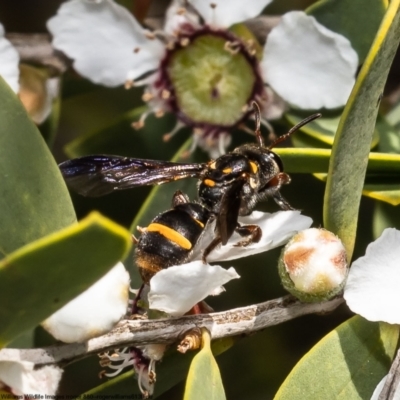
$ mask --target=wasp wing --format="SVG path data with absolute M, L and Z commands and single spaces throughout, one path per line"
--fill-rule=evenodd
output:
M 227 189 L 222 197 L 219 211 L 217 215 L 216 224 L 216 229 L 218 234 L 221 239 L 222 246 L 226 244 L 238 225 L 238 219 L 241 203 L 241 191 L 246 181 L 243 179 L 237 179 L 231 183 L 228 189 Z
M 206 165 L 197 163 L 177 163 L 165 161 L 141 159 L 117 156 L 101 155 L 91 155 L 66 161 L 60 164 L 59 167 L 68 185 L 75 191 L 85 196 L 97 197 L 110 193 L 117 190 L 122 190 L 140 186 L 166 183 L 175 180 L 191 177 L 199 177 Z

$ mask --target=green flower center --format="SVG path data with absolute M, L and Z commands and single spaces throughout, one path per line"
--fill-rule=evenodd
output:
M 238 40 L 230 40 L 232 35 L 224 35 L 219 32 L 207 32 L 190 39 L 188 44 L 172 51 L 166 70 L 174 92 L 174 100 L 181 116 L 195 125 L 215 125 L 219 127 L 231 127 L 241 121 L 248 111 L 247 107 L 255 95 L 261 78 L 257 74 L 257 61 L 255 56 L 250 55 L 243 43 Z

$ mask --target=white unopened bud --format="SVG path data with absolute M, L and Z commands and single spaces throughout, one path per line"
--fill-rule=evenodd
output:
M 283 250 L 279 265 L 279 271 L 282 282 L 286 290 L 304 302 L 319 302 L 327 300 L 339 293 L 343 288 L 347 275 L 348 270 L 345 249 L 340 239 L 332 233 L 324 229 L 310 228 L 295 235 L 285 247 Z

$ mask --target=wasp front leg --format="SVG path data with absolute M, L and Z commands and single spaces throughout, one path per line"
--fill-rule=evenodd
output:
M 258 243 L 260 240 L 262 236 L 262 232 L 261 228 L 257 225 L 238 225 L 238 226 L 235 230 L 240 236 L 245 237 L 247 238 L 235 244 L 235 247 L 245 247 L 253 243 Z

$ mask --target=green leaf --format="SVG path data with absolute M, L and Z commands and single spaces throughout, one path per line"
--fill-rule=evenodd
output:
M 389 228 L 393 228 L 400 229 L 400 207 L 394 207 L 393 205 L 387 204 L 380 202 L 376 202 L 373 217 L 373 235 L 375 239 L 379 237 L 382 233 L 384 229 Z
M 370 398 L 376 386 L 387 372 L 395 353 L 399 334 L 399 326 L 384 323 L 370 322 L 358 316 L 352 318 L 327 335 L 304 356 L 294 368 L 283 383 L 275 397 L 275 400 L 333 399 L 340 400 L 364 400 Z
M 382 116 L 378 116 L 377 125 L 377 129 L 379 133 L 379 151 L 389 153 L 393 153 L 400 154 L 400 137 L 399 133 L 398 128 L 391 124 L 387 118 Z
M 367 55 L 383 17 L 387 7 L 387 0 L 320 0 L 305 11 L 309 14 L 313 16 L 322 24 L 333 31 L 339 33 L 348 38 L 359 57 L 359 63 L 362 64 Z
M 322 115 L 322 117 L 315 120 L 309 123 L 301 128 L 301 132 L 320 142 L 330 146 L 332 146 L 334 141 L 334 137 L 337 130 L 340 119 L 340 115 L 332 116 L 331 117 Z M 293 113 L 287 113 L 285 116 L 292 125 L 296 125 L 304 119 L 304 115 L 297 115 Z M 379 140 L 379 136 L 377 131 L 374 131 L 374 135 L 371 144 L 371 148 L 373 148 L 378 144 Z M 292 137 L 292 140 L 295 144 L 296 137 L 299 134 L 297 133 Z M 309 147 L 315 147 L 314 145 Z
M 226 398 L 218 366 L 213 355 L 210 344 L 211 340 L 211 336 L 207 330 L 203 328 L 202 331 L 202 348 L 198 354 L 194 358 L 191 364 L 187 378 L 184 397 L 184 400 L 217 400 Z
M 360 72 L 348 102 L 345 108 L 336 134 L 331 157 L 324 201 L 324 227 L 338 235 L 343 242 L 347 251 L 349 261 L 353 253 L 359 210 L 359 206 L 368 159 L 369 152 L 379 105 L 388 73 L 400 40 L 400 15 L 398 11 L 400 0 L 393 0 L 390 5 L 371 49 Z
M 37 128 L 27 115 L 21 103 L 1 77 L 0 78 L 0 175 L 1 179 L 0 192 L 0 207 L 1 211 L 0 224 L 0 258 L 28 243 L 65 227 L 76 221 L 75 214 L 68 191 L 56 163 Z
M 331 156 L 331 150 L 318 148 L 274 148 L 274 152 L 281 157 L 285 167 L 285 171 L 291 173 L 310 173 L 327 172 L 329 167 L 329 163 Z M 385 181 L 385 175 L 388 181 L 392 177 L 394 181 L 398 183 L 400 170 L 400 155 L 395 154 L 370 152 L 368 156 L 368 160 L 367 171 L 369 175 L 373 174 L 378 175 L 381 182 Z M 350 164 L 350 169 L 353 164 Z
M 54 312 L 86 289 L 105 274 L 108 270 L 125 256 L 131 245 L 131 236 L 129 232 L 120 226 L 96 213 L 93 213 L 85 219 L 65 229 L 26 245 L 8 256 L 0 262 L 0 303 L 7 306 L 0 308 L 0 344 L 4 345 L 19 334 L 37 325 Z

